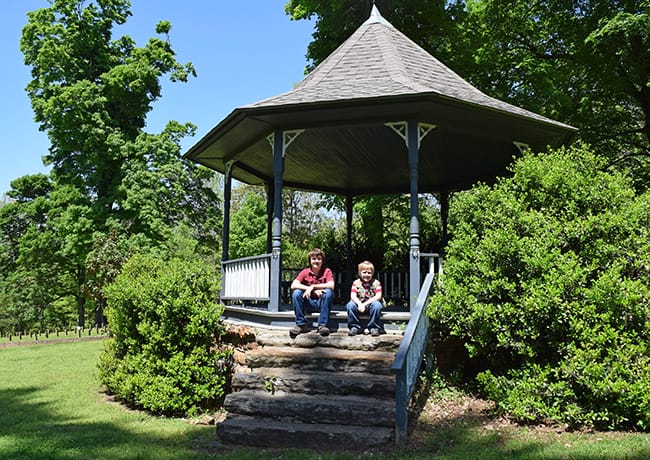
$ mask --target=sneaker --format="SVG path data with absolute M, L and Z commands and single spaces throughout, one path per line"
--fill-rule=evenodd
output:
M 376 337 L 380 335 L 379 329 L 375 328 L 372 328 L 370 331 L 370 335 L 374 337 Z
M 296 336 L 302 333 L 306 333 L 310 331 L 311 327 L 310 326 L 305 324 L 306 325 L 296 325 L 291 328 L 289 332 L 291 336 Z
M 318 332 L 320 335 L 324 337 L 329 335 L 330 333 L 329 329 L 326 326 L 322 325 L 318 327 Z
M 349 330 L 348 335 L 351 336 L 356 336 L 359 332 L 359 328 L 355 327 L 353 327 Z

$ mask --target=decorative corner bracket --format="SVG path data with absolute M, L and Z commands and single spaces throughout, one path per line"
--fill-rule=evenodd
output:
M 383 124 L 390 128 L 403 139 L 408 147 L 408 122 L 404 121 L 397 122 L 388 122 Z M 436 125 L 427 123 L 422 123 L 418 122 L 418 141 L 417 146 L 419 150 L 421 142 L 424 138 L 429 132 L 437 127 Z
M 291 143 L 301 134 L 306 130 L 303 129 L 298 129 L 292 130 L 283 131 L 282 157 L 285 157 L 286 150 Z M 274 145 L 275 133 L 272 133 L 267 136 L 267 140 L 271 146 L 272 150 Z
M 520 154 L 523 154 L 525 151 L 529 149 L 529 145 L 525 143 L 516 141 L 513 141 L 513 145 L 518 149 Z
M 225 174 L 226 176 L 230 176 L 232 172 L 232 168 L 234 164 L 234 161 L 228 161 L 225 166 L 226 166 L 225 170 Z
M 405 141 L 408 146 L 408 143 L 407 122 L 403 121 L 398 122 L 387 122 L 383 124 L 390 128 Z

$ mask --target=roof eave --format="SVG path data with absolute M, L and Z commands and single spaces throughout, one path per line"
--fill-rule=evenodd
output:
M 355 115 L 350 109 L 362 109 L 380 104 L 385 107 L 405 104 L 405 108 L 412 104 L 441 103 L 493 114 L 535 125 L 544 126 L 557 133 L 563 133 L 563 144 L 570 143 L 579 129 L 532 113 L 528 115 L 457 99 L 433 92 L 423 93 L 348 99 L 329 101 L 317 101 L 280 105 L 239 107 L 235 109 L 185 153 L 183 157 L 198 161 L 200 154 L 247 119 L 255 120 L 266 125 L 266 133 L 271 132 L 276 129 L 300 129 L 327 123 L 334 125 L 339 124 L 367 122 L 373 120 L 396 121 L 406 117 L 418 117 L 417 109 L 410 113 L 406 109 L 391 116 L 366 116 L 357 118 L 353 116 L 341 117 L 340 111 L 346 112 L 350 115 Z M 318 117 L 306 118 L 298 115 L 308 112 L 317 113 Z M 279 117 L 282 113 L 286 117 Z

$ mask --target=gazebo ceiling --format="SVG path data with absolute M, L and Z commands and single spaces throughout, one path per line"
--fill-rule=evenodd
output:
M 241 182 L 258 185 L 273 181 L 273 157 L 269 135 L 276 131 L 303 130 L 285 150 L 283 182 L 285 186 L 301 189 L 353 195 L 408 192 L 410 180 L 407 147 L 404 139 L 386 123 L 413 121 L 436 126 L 423 137 L 420 146 L 418 183 L 421 193 L 465 188 L 479 180 L 488 181 L 505 172 L 507 166 L 520 151 L 517 145 L 524 144 L 536 151 L 569 143 L 575 134 L 575 128 L 489 97 L 470 85 L 388 23 L 373 6 L 371 17 L 347 40 L 291 91 L 235 110 L 186 153 L 186 157 L 223 173 L 228 163 L 232 164 L 231 175 Z

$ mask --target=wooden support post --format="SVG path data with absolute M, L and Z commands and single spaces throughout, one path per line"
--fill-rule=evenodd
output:
M 275 130 L 273 140 L 273 171 L 274 175 L 273 190 L 273 208 L 271 250 L 270 281 L 270 298 L 268 311 L 279 312 L 280 302 L 281 272 L 282 263 L 281 250 L 282 224 L 282 189 L 284 166 L 284 132 L 280 130 Z
M 409 239 L 409 276 L 410 280 L 409 287 L 409 309 L 412 311 L 419 293 L 420 287 L 420 252 L 419 229 L 418 183 L 419 165 L 419 130 L 418 123 L 413 120 L 409 120 L 407 128 L 408 161 L 410 176 L 410 216 Z
M 354 279 L 351 256 L 352 258 L 352 231 L 353 209 L 353 197 L 350 195 L 346 195 L 346 269 L 345 284 L 343 292 L 348 293 Z
M 446 191 L 442 191 L 440 195 L 440 209 L 442 225 L 442 246 L 441 251 L 443 255 L 448 241 L 448 222 L 449 200 L 449 193 Z
M 223 217 L 222 240 L 222 262 L 229 260 L 229 245 L 230 223 L 231 194 L 232 192 L 232 163 L 228 163 L 225 170 L 224 185 L 224 206 Z M 225 295 L 225 275 L 222 263 L 221 273 L 222 271 L 221 296 Z
M 266 249 L 266 253 L 272 253 L 272 225 L 274 209 L 274 185 L 271 181 L 265 184 L 266 200 L 267 205 L 266 209 L 267 217 L 267 228 Z

